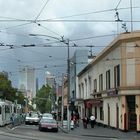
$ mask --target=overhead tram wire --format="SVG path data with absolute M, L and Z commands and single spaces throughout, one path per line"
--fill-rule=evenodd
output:
M 21 24 L 13 26 L 2 28 L 0 30 L 5 30 L 15 28 L 27 25 L 28 25 L 33 23 L 23 23 L 25 24 Z
M 80 41 L 81 40 L 81 41 L 88 40 L 88 39 L 92 39 L 92 38 L 103 38 L 103 37 L 110 37 L 110 36 L 114 36 L 114 34 L 100 35 L 98 36 L 83 37 L 83 38 L 71 39 L 68 41 L 73 42 L 73 41 Z M 60 41 L 54 41 L 55 42 L 43 43 L 43 44 L 37 44 L 37 45 L 44 45 L 44 47 L 52 47 L 51 45 L 53 44 L 59 43 L 60 44 Z M 44 35 L 45 36 L 47 37 L 48 36 L 49 37 L 49 35 Z M 50 45 L 50 46 L 47 46 L 47 45 Z M 30 34 L 29 34 L 30 35 Z M 37 35 L 37 34 L 36 35 Z M 117 34 L 116 34 L 117 35 Z M 42 35 L 43 36 L 43 35 Z M 35 37 L 35 36 L 34 36 Z M 45 45 L 46 45 L 46 46 Z M 57 47 L 57 46 L 56 46 Z M 74 47 L 74 46 L 73 46 Z M 76 46 L 75 47 L 76 47 Z
M 60 37 L 62 36 L 56 32 L 55 32 L 51 30 L 39 23 L 35 23 L 40 27 L 41 27 L 46 30 L 47 30 L 52 33 Z
M 117 21 L 115 21 L 110 19 L 105 20 L 101 20 L 97 19 L 98 20 L 94 19 L 96 20 L 90 19 L 78 19 L 64 20 L 58 20 L 60 19 L 55 20 L 51 20 L 45 19 L 47 20 L 38 20 L 38 22 L 55 22 L 53 23 L 58 22 L 70 22 L 68 23 L 74 22 L 78 22 L 76 23 L 81 22 L 104 22 L 107 23 L 105 22 L 111 23 L 109 22 L 113 23 Z M 130 20 L 122 20 L 125 22 L 132 22 Z M 134 20 L 133 22 L 140 22 L 140 20 Z
M 119 1 L 115 9 L 116 10 L 120 9 L 118 8 L 122 0 L 119 0 Z M 130 7 L 129 8 L 130 10 Z
M 116 9 L 108 9 L 106 10 L 96 11 L 84 13 L 80 14 L 76 14 L 72 15 L 59 17 L 55 18 L 51 18 L 47 20 L 50 20 L 61 19 L 68 18 L 81 16 L 93 14 L 107 12 L 113 11 Z M 125 7 L 127 8 L 118 8 L 118 10 L 123 10 L 130 9 L 130 7 Z M 140 7 L 132 7 L 135 8 L 140 8 Z
M 34 21 L 36 22 L 39 17 L 48 3 L 50 0 L 47 0 L 45 4 L 42 8 L 37 16 Z
M 86 13 L 78 14 L 67 16 L 55 18 L 48 19 L 44 20 L 40 20 L 28 19 L 19 19 L 7 17 L 4 17 L 8 19 L 6 20 L 7 19 L 3 20 L 0 20 L 0 22 L 33 22 L 31 23 L 40 22 L 52 22 L 53 21 L 54 23 L 55 19 L 60 19 L 72 17 L 81 16 L 90 14 L 99 13 L 110 11 L 114 11 L 116 9 L 108 9 L 110 10 L 105 10 L 90 12 Z M 116 8 L 119 10 L 131 9 L 129 8 L 131 7 L 128 7 L 124 8 Z M 64 20 L 55 20 L 58 22 L 62 21 Z M 140 8 L 140 7 L 132 7 L 133 9 L 136 8 Z M 94 21 L 95 22 L 93 19 L 92 23 Z

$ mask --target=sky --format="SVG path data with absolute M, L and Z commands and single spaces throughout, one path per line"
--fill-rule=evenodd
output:
M 62 73 L 66 73 L 67 69 L 67 52 L 68 48 L 65 43 L 60 41 L 62 39 L 66 42 L 69 40 L 70 50 L 70 57 L 72 57 L 75 50 L 81 49 L 90 50 L 89 46 L 93 46 L 92 49 L 94 55 L 98 55 L 117 35 L 127 30 L 129 31 L 140 30 L 140 15 L 139 17 L 140 4 L 139 0 L 0 0 L 0 71 L 7 71 L 12 81 L 13 86 L 18 87 L 18 74 L 21 69 L 25 66 L 30 66 L 35 68 L 36 74 L 40 85 L 44 84 L 44 75 L 46 70 L 53 74 L 56 78 L 61 80 Z M 122 27 L 122 23 L 126 25 L 125 28 Z

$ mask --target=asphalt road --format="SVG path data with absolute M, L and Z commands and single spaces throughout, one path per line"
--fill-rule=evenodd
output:
M 32 125 L 21 125 L 19 126 L 14 127 L 16 128 L 11 129 L 7 127 L 1 127 L 0 130 L 0 140 L 24 140 L 22 139 L 27 140 L 118 140 L 114 138 L 111 138 L 95 137 L 93 137 L 95 138 L 86 136 L 81 136 L 74 134 L 65 133 L 60 130 L 57 132 L 49 132 L 43 131 L 45 132 L 41 132 L 38 130 L 38 126 Z

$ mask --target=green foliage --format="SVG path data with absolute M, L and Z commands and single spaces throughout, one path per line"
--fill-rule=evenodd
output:
M 48 86 L 43 85 L 41 89 L 37 92 L 36 97 L 34 100 L 36 103 L 37 109 L 42 113 L 47 112 L 51 112 L 52 103 L 51 98 L 52 94 L 52 90 L 50 86 L 46 85 Z
M 0 98 L 7 100 L 9 100 L 13 102 L 16 100 L 17 100 L 17 103 L 23 103 L 24 99 L 24 97 L 22 93 L 17 90 L 17 89 L 12 87 L 12 83 L 11 82 L 8 78 L 4 73 L 0 73 Z

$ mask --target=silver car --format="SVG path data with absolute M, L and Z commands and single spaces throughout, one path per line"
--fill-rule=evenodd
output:
M 27 113 L 26 116 L 25 120 L 25 124 L 38 124 L 40 120 L 40 118 L 38 114 L 36 113 Z

